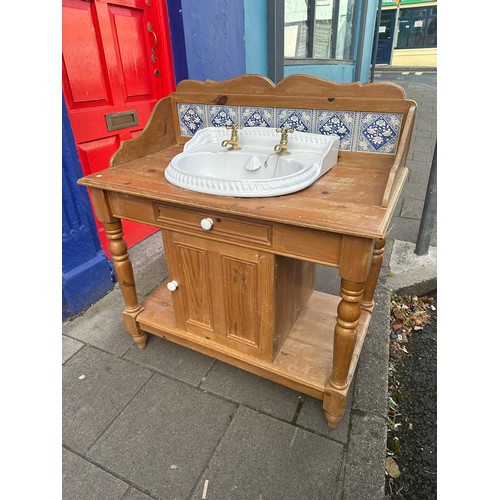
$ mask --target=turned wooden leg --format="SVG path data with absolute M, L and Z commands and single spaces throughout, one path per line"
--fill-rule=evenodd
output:
M 360 304 L 361 308 L 370 312 L 373 310 L 374 303 L 373 299 L 375 290 L 378 280 L 382 264 L 384 248 L 386 241 L 385 239 L 377 239 L 375 242 L 371 264 L 368 276 L 365 285 L 363 296 Z
M 125 305 L 125 309 L 123 313 L 123 318 L 126 329 L 131 335 L 136 345 L 141 349 L 145 347 L 147 340 L 148 334 L 140 329 L 136 320 L 137 316 L 143 309 L 139 303 L 137 297 L 132 265 L 127 252 L 127 246 L 123 238 L 123 231 L 121 222 L 118 218 L 111 222 L 102 222 L 107 236 L 110 241 L 110 250 L 114 264 L 115 271 L 124 299 Z
M 329 427 L 335 427 L 343 416 L 348 385 L 348 377 L 357 337 L 357 328 L 360 316 L 360 302 L 363 295 L 364 283 L 354 283 L 341 278 L 340 302 L 338 308 L 337 322 L 334 333 L 334 346 L 332 374 L 325 388 L 323 407 Z

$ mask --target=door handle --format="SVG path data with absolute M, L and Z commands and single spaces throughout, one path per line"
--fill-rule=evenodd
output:
M 156 33 L 153 31 L 152 26 L 150 22 L 148 22 L 147 25 L 147 29 L 154 37 L 155 42 L 151 52 L 151 58 L 153 63 L 157 62 L 156 61 L 155 50 L 158 44 L 158 39 Z

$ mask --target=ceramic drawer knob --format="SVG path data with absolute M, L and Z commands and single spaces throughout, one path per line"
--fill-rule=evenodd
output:
M 200 224 L 203 229 L 207 231 L 213 228 L 213 220 L 210 218 L 204 218 L 206 219 L 202 219 Z
M 167 288 L 171 291 L 173 292 L 174 291 L 178 288 L 178 282 L 174 280 L 167 283 Z

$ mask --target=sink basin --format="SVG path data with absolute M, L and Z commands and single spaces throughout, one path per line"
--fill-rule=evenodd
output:
M 240 150 L 230 150 L 221 146 L 222 141 L 229 138 L 230 132 L 223 127 L 209 127 L 200 130 L 185 144 L 183 152 L 175 156 L 165 170 L 165 177 L 172 184 L 192 191 L 223 196 L 248 197 L 265 197 L 283 195 L 299 191 L 309 186 L 336 164 L 338 155 L 339 137 L 335 135 L 327 136 L 319 134 L 302 133 L 296 131 L 288 136 L 288 150 L 290 154 L 279 156 L 274 152 L 274 146 L 279 143 L 280 135 L 274 128 L 247 127 L 238 131 Z

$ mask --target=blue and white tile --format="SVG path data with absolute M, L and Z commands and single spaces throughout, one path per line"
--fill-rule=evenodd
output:
M 275 127 L 275 109 L 270 107 L 248 107 L 240 106 L 240 123 L 245 127 Z
M 186 136 L 192 136 L 200 129 L 206 127 L 206 119 L 205 106 L 201 104 L 177 103 L 180 134 Z
M 396 151 L 400 133 L 402 120 L 402 115 L 397 113 L 384 113 L 360 112 L 356 146 L 356 150 L 360 152 L 369 152 L 394 154 Z
M 299 109 L 277 108 L 277 126 L 281 128 L 285 126 L 301 132 L 312 132 L 312 125 L 313 111 L 310 109 Z
M 315 110 L 315 120 L 314 133 L 328 135 L 337 134 L 340 138 L 340 149 L 349 151 L 352 150 L 354 140 L 355 118 L 356 112 L 350 111 Z
M 231 106 L 209 105 L 208 108 L 208 118 L 209 126 L 216 127 L 223 127 L 230 126 L 238 124 L 238 106 Z

